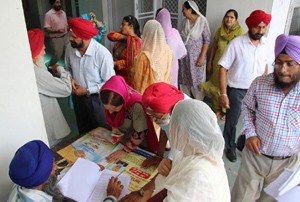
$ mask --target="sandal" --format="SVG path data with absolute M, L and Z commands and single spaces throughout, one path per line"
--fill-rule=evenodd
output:
M 222 115 L 220 119 L 223 121 L 226 121 L 226 114 Z

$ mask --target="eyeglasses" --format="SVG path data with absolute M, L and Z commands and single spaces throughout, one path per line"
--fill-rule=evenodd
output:
M 148 108 L 146 110 L 146 114 L 150 116 L 155 119 L 163 119 L 164 118 L 166 114 L 157 115 L 154 111 Z
M 300 65 L 291 61 L 281 62 L 283 61 L 276 61 L 271 65 L 276 69 L 277 69 L 285 67 L 287 69 L 293 69 L 299 66 Z

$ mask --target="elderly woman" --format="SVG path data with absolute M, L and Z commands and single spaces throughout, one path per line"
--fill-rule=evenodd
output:
M 187 51 L 180 35 L 177 29 L 173 28 L 172 28 L 170 11 L 166 10 L 168 9 L 162 8 L 157 10 L 156 20 L 160 23 L 164 31 L 167 43 L 172 50 L 174 57 L 172 62 L 171 73 L 171 84 L 177 88 L 178 88 L 178 60 L 183 58 L 187 53 Z
M 219 97 L 220 93 L 219 84 L 219 67 L 218 62 L 222 55 L 225 49 L 231 40 L 238 36 L 242 35 L 244 32 L 242 28 L 239 24 L 237 18 L 238 20 L 238 14 L 236 10 L 230 8 L 225 14 L 222 21 L 221 27 L 217 31 L 215 35 L 213 44 L 211 50 L 209 60 L 207 66 L 207 71 L 212 73 L 210 80 L 204 83 L 200 84 L 201 89 L 203 90 L 205 94 L 208 94 L 212 96 L 211 100 L 212 102 L 212 110 L 216 113 L 217 117 L 224 113 L 225 113 L 225 108 L 221 109 L 219 105 Z M 224 121 L 225 115 L 221 117 Z
M 170 73 L 173 59 L 173 55 L 172 51 L 166 42 L 165 35 L 162 27 L 158 21 L 154 20 L 149 20 L 145 25 L 143 30 L 143 34 L 142 45 L 140 53 L 138 54 L 131 73 L 133 77 L 133 83 L 132 85 L 138 92 L 143 93 L 147 87 L 154 83 L 159 82 L 163 82 L 170 83 Z
M 138 22 L 136 18 L 132 15 L 124 16 L 122 23 L 120 27 L 121 31 L 119 32 L 110 32 L 107 36 L 110 41 L 116 42 L 113 48 L 114 69 L 115 69 L 117 75 L 119 75 L 123 77 L 127 83 L 127 84 L 131 85 L 132 79 L 130 76 L 130 71 L 133 66 L 136 55 L 139 53 L 141 46 L 140 31 L 140 27 Z
M 206 78 L 206 56 L 210 41 L 210 32 L 207 20 L 199 11 L 197 4 L 193 1 L 187 1 L 183 4 L 182 11 L 184 18 L 180 32 L 186 47 L 187 51 L 187 56 L 180 61 L 179 70 L 179 74 L 178 76 L 180 89 L 186 94 L 190 96 L 192 94 L 194 98 L 201 100 L 203 99 L 204 95 L 199 87 L 199 83 L 205 82 Z
M 201 101 L 189 99 L 177 103 L 174 108 L 170 124 L 170 142 L 172 150 L 173 158 L 171 170 L 166 177 L 158 175 L 155 181 L 155 190 L 150 201 L 162 201 L 162 195 L 164 195 L 164 201 L 173 201 L 179 202 L 187 201 L 191 202 L 195 201 L 224 202 L 230 201 L 230 192 L 227 177 L 222 158 L 224 146 L 224 142 L 221 131 L 218 125 L 216 117 L 209 107 L 205 103 Z
M 147 146 L 150 150 L 154 152 L 157 150 L 158 142 L 156 134 L 153 125 L 149 116 L 145 113 L 143 108 L 141 104 L 142 96 L 137 92 L 127 85 L 123 77 L 119 76 L 113 76 L 104 84 L 100 91 L 101 100 L 104 106 L 105 111 L 105 115 L 107 122 L 112 128 L 112 135 L 113 133 L 112 141 L 116 143 L 122 139 L 124 134 L 130 136 L 123 149 L 122 150 L 118 150 L 107 157 L 108 162 L 114 162 L 126 157 L 127 153 L 135 149 L 139 145 L 146 139 Z

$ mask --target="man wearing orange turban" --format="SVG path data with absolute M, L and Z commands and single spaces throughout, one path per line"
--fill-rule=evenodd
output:
M 113 70 L 114 64 L 111 53 L 102 45 L 94 40 L 93 37 L 98 34 L 98 30 L 93 25 L 90 21 L 80 18 L 73 18 L 68 21 L 70 32 L 70 43 L 67 47 L 65 57 L 65 68 L 72 73 L 72 96 L 78 129 L 80 134 L 83 134 L 99 126 L 106 126 L 106 123 L 103 106 L 100 102 L 99 95 L 99 91 L 103 85 L 111 76 L 115 75 L 114 68 Z
M 256 77 L 267 73 L 267 53 L 269 52 L 266 40 L 263 36 L 265 34 L 267 26 L 270 22 L 272 16 L 261 10 L 254 10 L 246 20 L 246 23 L 248 27 L 248 33 L 235 38 L 230 42 L 218 63 L 220 66 L 219 72 L 220 92 L 219 102 L 221 107 L 227 108 L 226 115 L 226 120 L 223 135 L 225 140 L 226 156 L 231 162 L 235 162 L 237 160 L 236 153 L 236 145 L 235 140 L 236 130 L 236 126 L 238 122 L 241 111 L 241 102 L 252 82 Z
M 70 129 L 57 102 L 56 97 L 68 97 L 71 93 L 71 81 L 70 74 L 65 71 L 63 67 L 56 65 L 55 68 L 57 70 L 59 78 L 53 77 L 51 73 L 47 71 L 44 62 L 45 49 L 44 42 L 44 32 L 40 29 L 35 28 L 28 31 L 28 36 L 34 68 L 39 95 L 43 114 L 45 125 L 49 143 L 51 147 L 58 143 L 59 141 L 70 133 Z

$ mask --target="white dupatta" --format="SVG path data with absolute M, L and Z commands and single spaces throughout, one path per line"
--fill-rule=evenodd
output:
M 206 18 L 201 14 L 197 17 L 197 18 L 194 25 L 191 25 L 188 19 L 186 17 L 183 21 L 182 24 L 181 35 L 185 44 L 187 43 L 189 39 L 196 40 L 200 38 L 203 32 L 204 27 L 207 22 Z
M 166 177 L 158 175 L 155 181 L 155 190 L 154 195 L 164 189 L 167 189 L 167 196 L 163 202 L 212 202 L 230 202 L 230 192 L 227 177 L 222 158 L 224 146 L 224 142 L 221 131 L 218 125 L 216 116 L 208 106 L 204 102 L 191 99 L 187 100 L 181 101 L 176 104 L 172 113 L 170 124 L 170 139 L 171 149 L 173 157 L 172 168 L 168 176 Z

